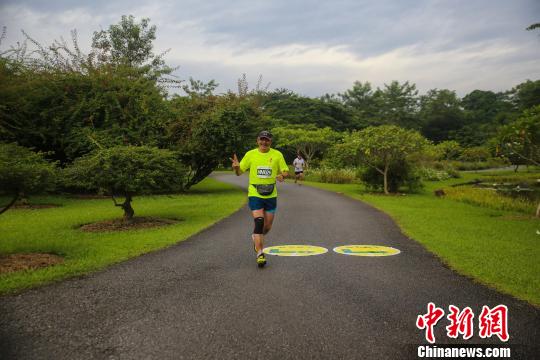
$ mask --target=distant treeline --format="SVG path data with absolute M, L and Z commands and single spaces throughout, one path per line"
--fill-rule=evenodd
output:
M 104 30 L 94 32 L 90 54 L 83 54 L 79 49 L 75 31 L 71 43 L 55 41 L 50 45 L 39 44 L 26 34 L 27 41 L 0 52 L 0 142 L 13 143 L 46 153 L 48 158 L 64 165 L 96 149 L 122 145 L 151 146 L 180 152 L 186 164 L 199 173 L 195 178 L 203 176 L 218 163 L 226 161 L 232 151 L 242 152 L 252 146 L 254 137 L 260 128 L 282 128 L 290 125 L 332 129 L 340 132 L 364 129 L 369 126 L 390 125 L 416 130 L 435 143 L 453 139 L 464 147 L 483 145 L 496 135 L 500 128 L 512 123 L 528 109 L 540 104 L 540 80 L 529 80 L 505 92 L 475 90 L 460 99 L 453 90 L 434 89 L 420 95 L 414 83 L 393 81 L 375 90 L 369 82 L 356 81 L 346 92 L 314 98 L 306 97 L 286 89 L 266 90 L 258 85 L 251 90 L 244 77 L 238 80 L 238 93 L 215 94 L 216 82 L 205 83 L 192 79 L 181 81 L 174 76 L 174 69 L 164 63 L 163 54 L 157 55 L 152 52 L 156 29 L 146 18 L 137 23 L 132 16 L 123 16 L 120 22 Z

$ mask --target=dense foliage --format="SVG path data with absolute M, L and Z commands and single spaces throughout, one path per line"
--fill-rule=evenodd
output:
M 235 153 L 240 156 L 255 145 L 256 134 L 264 128 L 275 132 L 274 145 L 283 151 L 290 161 L 298 151 L 314 166 L 323 165 L 326 169 L 364 167 L 363 178 L 389 192 L 416 179 L 416 165 L 425 168 L 438 166 L 450 174 L 455 161 L 462 167 L 493 164 L 493 156 L 501 156 L 515 166 L 538 164 L 538 117 L 540 102 L 540 80 L 528 80 L 505 92 L 475 90 L 461 97 L 450 89 L 432 89 L 420 95 L 414 83 L 393 81 L 375 89 L 369 82 L 356 81 L 351 88 L 337 94 L 327 94 L 319 98 L 306 97 L 286 89 L 269 90 L 262 85 L 262 75 L 254 89 L 250 90 L 245 74 L 238 80 L 238 93 L 214 94 L 217 84 L 213 79 L 207 83 L 190 78 L 185 83 L 172 76 L 173 69 L 166 65 L 163 56 L 166 52 L 156 55 L 153 44 L 157 29 L 146 19 L 136 21 L 133 16 L 123 16 L 119 22 L 93 34 L 90 53 L 82 54 L 73 31 L 73 46 L 57 41 L 42 46 L 25 33 L 28 41 L 0 52 L 0 140 L 43 152 L 47 158 L 67 167 L 80 158 L 88 159 L 111 148 L 118 150 L 120 146 L 172 150 L 187 171 L 181 178 L 181 189 L 188 189 L 203 179 Z M 179 89 L 172 97 L 168 90 L 172 87 Z M 28 51 L 28 43 L 36 45 L 36 50 Z M 147 166 L 149 162 L 140 162 L 139 166 Z
M 54 189 L 56 178 L 56 170 L 54 165 L 43 159 L 43 155 L 38 153 L 33 152 L 26 148 L 13 144 L 0 144 L 0 194 L 11 196 L 11 201 L 0 209 L 0 214 L 8 210 L 16 201 L 20 196 L 43 192 Z
M 133 146 L 117 146 L 106 149 L 96 151 L 77 159 L 72 165 L 65 169 L 64 173 L 66 185 L 81 188 L 101 190 L 112 196 L 119 195 L 125 197 L 125 203 L 115 205 L 123 207 L 125 220 L 131 220 L 134 214 L 131 204 L 133 196 L 138 195 L 181 191 L 185 182 L 186 170 L 179 160 L 178 154 L 168 150 L 143 146 L 139 147 Z
M 196 96 L 186 97 L 177 97 L 172 100 L 171 104 L 175 117 L 168 127 L 168 139 L 170 143 L 170 147 L 176 149 L 181 155 L 181 159 L 189 168 L 189 173 L 185 185 L 186 190 L 206 177 L 218 166 L 229 159 L 234 152 L 244 153 L 253 146 L 256 135 L 257 122 L 260 118 L 260 111 L 250 97 L 239 97 L 233 94 L 229 94 L 220 97 L 211 96 L 207 97 Z

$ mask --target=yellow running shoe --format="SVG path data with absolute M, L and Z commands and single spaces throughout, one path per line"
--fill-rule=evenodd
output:
M 266 261 L 264 253 L 260 253 L 262 254 L 258 255 L 256 260 L 257 262 L 258 267 L 262 268 L 263 267 L 266 265 Z

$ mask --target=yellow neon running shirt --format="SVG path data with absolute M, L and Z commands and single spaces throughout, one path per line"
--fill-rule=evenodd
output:
M 271 148 L 267 153 L 261 153 L 258 148 L 247 152 L 240 162 L 240 170 L 243 172 L 250 170 L 249 175 L 249 185 L 248 196 L 253 196 L 263 198 L 271 198 L 277 196 L 277 185 L 271 195 L 265 196 L 260 195 L 252 184 L 272 184 L 276 182 L 276 176 L 284 172 L 288 172 L 288 168 L 284 158 L 281 152 Z

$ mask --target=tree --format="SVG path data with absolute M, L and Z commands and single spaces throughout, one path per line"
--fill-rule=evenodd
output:
M 275 119 L 279 119 L 291 125 L 314 125 L 320 128 L 329 127 L 337 131 L 341 131 L 360 128 L 358 121 L 351 110 L 338 102 L 334 101 L 329 101 L 300 96 L 291 92 L 280 90 L 265 95 L 265 100 L 261 103 L 265 114 Z
M 440 143 L 435 146 L 435 151 L 437 154 L 439 159 L 450 160 L 454 160 L 458 158 L 461 154 L 463 150 L 459 143 L 453 140 L 448 141 L 444 141 Z
M 461 105 L 464 109 L 463 116 L 463 125 L 460 129 L 452 130 L 451 136 L 462 145 L 467 147 L 483 145 L 489 139 L 496 135 L 496 129 L 513 117 L 516 110 L 506 93 L 495 93 L 491 91 L 475 90 L 465 96 L 461 101 Z
M 464 149 L 459 159 L 462 161 L 472 162 L 476 162 L 487 161 L 491 154 L 490 153 L 489 149 L 483 146 L 475 146 L 477 147 L 472 147 Z
M 389 189 L 388 185 L 389 181 L 388 175 L 391 167 L 407 161 L 407 158 L 420 152 L 427 143 L 426 139 L 422 137 L 419 133 L 413 130 L 404 129 L 394 125 L 384 125 L 376 127 L 369 127 L 353 134 L 352 140 L 357 149 L 360 162 L 374 169 L 378 172 L 383 175 L 383 187 L 385 195 L 389 193 Z
M 183 85 L 182 84 L 182 88 L 187 95 L 192 97 L 199 96 L 205 97 L 206 96 L 212 96 L 214 90 L 220 85 L 212 79 L 207 84 L 199 80 L 196 80 L 191 77 L 189 79 L 189 84 Z
M 6 141 L 17 141 L 21 146 L 33 147 L 49 154 L 48 156 L 63 163 L 67 163 L 99 146 L 106 147 L 116 145 L 160 145 L 163 141 L 166 124 L 171 118 L 164 96 L 163 90 L 156 86 L 156 81 L 145 77 L 130 77 L 134 70 L 126 67 L 118 68 L 107 66 L 96 69 L 92 69 L 87 73 L 56 71 L 37 71 L 26 68 L 14 72 L 7 66 L 0 64 L 0 79 L 5 80 L 0 88 L 0 133 Z
M 139 147 L 133 146 L 117 146 L 111 148 L 99 150 L 80 158 L 76 159 L 72 165 L 65 169 L 65 180 L 67 185 L 91 189 L 96 189 L 104 191 L 110 195 L 115 205 L 122 208 L 124 212 L 124 220 L 129 223 L 133 220 L 134 212 L 131 203 L 135 195 L 151 194 L 182 191 L 186 172 L 185 166 L 180 162 L 178 154 L 168 150 L 144 146 Z M 124 203 L 118 203 L 114 197 L 119 195 L 125 198 Z
M 521 117 L 514 122 L 500 128 L 497 138 L 497 152 L 499 156 L 508 158 L 514 166 L 516 164 L 516 171 L 519 165 L 526 165 L 530 164 L 540 166 L 540 105 L 539 105 L 523 112 Z
M 279 148 L 292 148 L 296 151 L 294 152 L 303 154 L 308 165 L 316 154 L 321 154 L 341 137 L 340 134 L 327 127 L 320 129 L 313 127 L 308 128 L 304 127 L 281 127 L 272 129 L 272 132 L 275 137 L 275 146 Z
M 420 126 L 417 116 L 418 106 L 418 91 L 415 84 L 411 84 L 407 81 L 401 84 L 397 81 L 392 81 L 389 85 L 385 84 L 383 89 L 377 89 L 373 94 L 375 105 L 378 109 L 377 115 L 380 124 L 390 124 L 405 128 L 418 129 Z
M 55 165 L 48 162 L 43 158 L 43 154 L 35 153 L 28 149 L 14 144 L 0 144 L 0 192 L 12 196 L 11 201 L 0 209 L 0 214 L 8 210 L 17 200 L 22 194 L 27 195 L 35 193 L 42 193 L 54 189 L 56 173 Z
M 363 121 L 368 122 L 376 118 L 378 110 L 375 97 L 370 83 L 368 82 L 363 83 L 358 81 L 355 81 L 352 88 L 342 93 L 337 94 L 342 100 L 343 104 L 354 109 Z
M 465 96 L 458 105 L 461 105 L 468 114 L 468 119 L 478 123 L 492 123 L 497 115 L 505 105 L 504 96 L 502 93 L 495 93 L 491 91 L 475 90 Z
M 525 110 L 537 105 L 540 105 L 540 80 L 533 81 L 528 80 L 518 85 L 510 91 L 510 96 L 512 101 L 515 105 L 518 110 L 521 111 Z
M 150 19 L 146 18 L 141 19 L 140 23 L 135 23 L 135 18 L 131 15 L 127 16 L 123 15 L 120 22 L 114 25 L 110 25 L 108 29 L 94 32 L 92 42 L 92 47 L 97 53 L 98 59 L 105 63 L 123 64 L 132 67 L 137 67 L 149 62 L 153 65 L 161 65 L 162 61 L 160 57 L 155 56 L 152 51 L 153 47 L 153 42 L 156 38 L 156 26 L 149 26 Z
M 21 145 L 34 148 L 47 153 L 49 157 L 67 163 L 99 146 L 106 147 L 114 145 L 162 145 L 165 126 L 171 118 L 164 100 L 166 94 L 164 86 L 168 81 L 160 76 L 167 74 L 170 68 L 164 66 L 160 56 L 152 55 L 152 41 L 155 37 L 155 27 L 149 28 L 148 22 L 135 23 L 132 17 L 124 17 L 120 25 L 113 25 L 107 30 L 95 35 L 93 52 L 86 57 L 82 55 L 74 40 L 74 49 L 55 43 L 49 46 L 43 46 L 27 36 L 27 40 L 36 46 L 37 50 L 29 52 L 33 57 L 28 56 L 24 46 L 9 52 L 0 52 L 0 136 L 7 141 L 15 141 Z
M 357 146 L 353 140 L 355 138 L 356 132 L 351 133 L 343 133 L 341 140 L 330 146 L 325 153 L 322 162 L 322 166 L 333 169 L 338 169 L 354 167 L 360 165 Z
M 523 112 L 522 116 L 513 123 L 501 128 L 498 137 L 498 151 L 500 156 L 509 158 L 514 165 L 517 161 L 516 170 L 520 163 L 529 164 L 540 166 L 540 104 Z M 540 202 L 536 211 L 536 216 L 540 218 Z
M 433 141 L 438 142 L 451 139 L 452 132 L 455 132 L 463 126 L 463 112 L 460 106 L 460 101 L 454 91 L 443 89 L 444 90 L 431 89 L 426 95 L 422 96 L 420 101 L 421 105 L 419 116 L 422 122 L 421 132 L 427 138 Z
M 525 29 L 529 31 L 530 31 L 540 28 L 540 23 L 535 23 L 533 24 L 532 24 Z
M 206 177 L 222 163 L 228 160 L 232 153 L 245 153 L 252 145 L 257 133 L 257 127 L 261 118 L 260 110 L 253 99 L 249 97 L 241 98 L 231 93 L 224 96 L 216 97 L 176 97 L 172 99 L 170 105 L 174 114 L 175 118 L 167 128 L 169 146 L 179 152 L 182 160 L 190 169 L 184 185 L 186 189 L 199 182 Z

